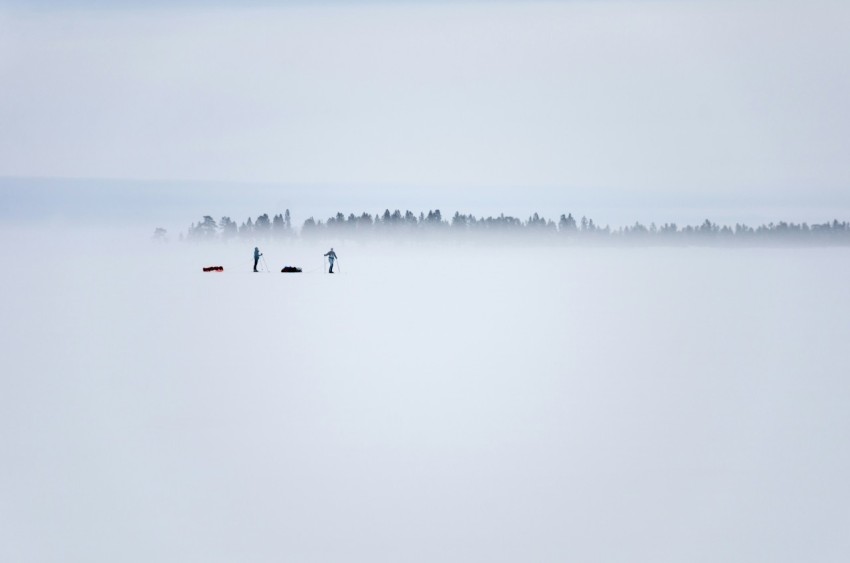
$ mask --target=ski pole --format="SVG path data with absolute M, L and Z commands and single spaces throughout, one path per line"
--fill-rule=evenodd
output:
M 267 265 L 264 255 L 261 255 L 263 262 L 264 267 L 267 273 L 271 273 Z

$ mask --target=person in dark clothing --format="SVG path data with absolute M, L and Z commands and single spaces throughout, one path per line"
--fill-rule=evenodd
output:
M 254 263 L 253 272 L 258 272 L 257 268 L 259 259 L 262 255 L 259 250 L 258 247 L 255 247 L 254 252 Z
M 335 260 L 337 259 L 337 256 L 332 247 L 324 256 L 328 257 L 329 259 L 330 266 L 329 271 L 329 273 L 333 274 L 334 273 L 333 269 Z

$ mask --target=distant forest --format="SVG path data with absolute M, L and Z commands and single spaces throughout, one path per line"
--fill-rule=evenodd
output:
M 199 222 L 191 224 L 185 235 L 180 233 L 179 240 L 200 241 L 315 239 L 340 240 L 371 240 L 409 238 L 441 238 L 502 241 L 513 239 L 530 241 L 659 244 L 773 244 L 850 245 L 850 223 L 836 220 L 818 224 L 796 223 L 782 221 L 754 227 L 739 223 L 732 226 L 716 224 L 707 219 L 702 224 L 680 226 L 674 223 L 644 225 L 638 222 L 630 226 L 614 228 L 599 225 L 587 217 L 574 218 L 572 214 L 562 214 L 557 222 L 534 214 L 525 220 L 507 215 L 477 217 L 457 212 L 447 220 L 439 210 L 429 210 L 427 214 L 386 210 L 374 215 L 364 212 L 359 215 L 338 213 L 324 221 L 309 217 L 298 230 L 293 226 L 289 210 L 271 217 L 266 213 L 238 224 L 226 215 L 217 221 L 212 216 L 204 216 Z M 158 227 L 154 233 L 154 240 L 167 240 L 167 230 Z

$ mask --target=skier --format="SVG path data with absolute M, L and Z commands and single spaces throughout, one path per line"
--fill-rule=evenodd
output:
M 333 274 L 334 272 L 333 270 L 334 262 L 337 258 L 337 256 L 332 247 L 324 256 L 328 257 L 329 259 L 330 266 L 329 271 L 329 273 Z
M 259 250 L 258 247 L 255 247 L 254 252 L 254 263 L 253 272 L 258 272 L 257 268 L 259 259 L 262 255 Z

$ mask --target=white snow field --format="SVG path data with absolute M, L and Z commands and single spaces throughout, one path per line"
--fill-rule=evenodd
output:
M 318 273 L 326 244 L 260 244 L 271 269 L 301 265 L 305 274 L 250 274 L 252 243 L 162 245 L 104 232 L 53 233 L 52 237 L 5 231 L 0 244 L 0 362 L 0 561 L 17 562 L 706 562 L 845 562 L 850 552 L 850 249 L 617 248 L 335 245 L 343 273 L 334 276 Z M 200 272 L 212 264 L 226 267 L 222 274 Z

